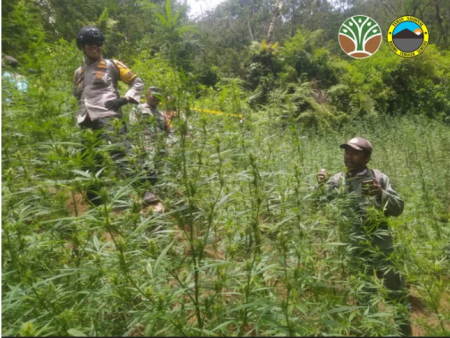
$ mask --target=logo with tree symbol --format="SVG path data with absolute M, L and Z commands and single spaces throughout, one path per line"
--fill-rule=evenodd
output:
M 381 45 L 382 37 L 381 29 L 377 22 L 368 16 L 358 15 L 349 18 L 341 25 L 338 36 L 340 45 L 343 51 L 348 55 L 354 58 L 366 58 L 374 54 Z

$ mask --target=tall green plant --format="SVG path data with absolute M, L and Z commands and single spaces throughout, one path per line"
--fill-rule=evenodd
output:
M 182 66 L 183 62 L 178 59 L 179 53 L 182 47 L 183 42 L 186 33 L 191 32 L 197 34 L 199 33 L 195 25 L 189 24 L 183 24 L 180 16 L 182 13 L 181 9 L 173 13 L 173 8 L 170 0 L 166 0 L 164 7 L 160 7 L 152 3 L 145 3 L 143 9 L 151 9 L 154 14 L 158 18 L 162 34 L 160 42 L 164 53 L 170 62 L 172 66 Z

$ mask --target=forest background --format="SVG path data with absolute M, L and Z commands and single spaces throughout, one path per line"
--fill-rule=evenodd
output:
M 339 202 L 318 206 L 315 176 L 321 166 L 332 172 L 344 170 L 339 144 L 358 134 L 371 140 L 375 148 L 372 165 L 389 175 L 406 204 L 404 215 L 389 221 L 397 248 L 396 262 L 412 295 L 414 335 L 448 336 L 450 332 L 450 215 L 450 2 L 445 0 L 277 0 L 227 0 L 197 19 L 188 19 L 186 3 L 165 1 L 101 0 L 2 0 L 2 55 L 11 55 L 21 62 L 16 70 L 4 64 L 1 69 L 19 77 L 2 76 L 2 336 L 153 336 L 296 335 L 300 336 L 365 335 L 379 336 L 396 333 L 392 308 L 383 303 L 382 286 L 374 279 L 381 294 L 372 301 L 380 308 L 375 315 L 356 305 L 354 297 L 364 282 L 348 272 L 349 255 L 344 245 L 347 224 Z M 106 35 L 105 57 L 121 60 L 142 78 L 147 86 L 156 85 L 175 98 L 172 108 L 186 116 L 172 121 L 178 138 L 163 162 L 157 187 L 166 211 L 141 210 L 139 196 L 149 186 L 135 187 L 133 178 L 119 178 L 105 144 L 98 149 L 105 162 L 101 172 L 85 171 L 87 156 L 82 150 L 87 141 L 93 153 L 95 139 L 89 133 L 83 134 L 76 125 L 76 101 L 71 95 L 73 71 L 83 63 L 83 55 L 75 46 L 75 35 L 82 26 L 94 24 Z M 337 37 L 339 27 L 350 15 L 366 14 L 378 22 L 383 31 L 383 42 L 377 53 L 364 60 L 351 59 L 341 51 Z M 431 42 L 421 55 L 409 59 L 394 55 L 384 38 L 391 22 L 403 15 L 414 15 L 426 23 Z M 89 206 L 84 197 L 86 186 L 100 181 L 105 204 L 100 207 Z M 140 127 L 129 127 L 129 137 L 140 151 Z M 26 89 L 17 85 L 17 79 L 27 82 Z M 123 112 L 127 122 L 130 107 Z

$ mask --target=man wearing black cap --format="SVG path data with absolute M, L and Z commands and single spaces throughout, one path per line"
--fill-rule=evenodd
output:
M 412 336 L 412 330 L 410 322 L 408 297 L 403 277 L 396 271 L 392 257 L 394 252 L 392 239 L 385 216 L 399 216 L 403 211 L 404 203 L 392 186 L 388 176 L 375 169 L 370 169 L 367 165 L 371 158 L 373 148 L 369 141 L 361 137 L 355 137 L 339 147 L 344 149 L 344 161 L 347 171 L 342 173 L 337 173 L 326 182 L 327 191 L 334 197 L 340 196 L 346 198 L 346 215 L 351 222 L 349 243 L 352 251 L 352 270 L 355 274 L 363 276 L 363 279 L 369 280 L 374 271 L 387 289 L 387 295 L 386 299 L 389 303 L 399 305 L 396 320 L 399 325 L 400 331 L 403 336 Z M 374 287 L 366 286 L 359 296 L 359 304 L 368 305 L 372 294 L 377 291 Z M 325 169 L 321 169 L 317 176 L 319 185 L 323 187 L 328 176 Z

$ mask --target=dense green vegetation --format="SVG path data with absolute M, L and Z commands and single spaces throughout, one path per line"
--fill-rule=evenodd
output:
M 368 138 L 375 148 L 371 166 L 387 173 L 406 204 L 405 213 L 389 220 L 397 248 L 395 260 L 413 297 L 413 323 L 415 335 L 450 335 L 450 73 L 449 42 L 450 2 L 442 0 L 410 1 L 304 1 L 279 2 L 267 0 L 227 1 L 194 22 L 188 20 L 185 6 L 168 2 L 106 1 L 6 1 L 2 2 L 2 53 L 16 57 L 21 63 L 16 71 L 28 80 L 27 91 L 21 91 L 7 78 L 2 76 L 2 336 L 158 336 L 299 335 L 303 336 L 360 335 L 382 336 L 396 333 L 393 309 L 382 301 L 383 286 L 374 302 L 381 310 L 373 315 L 354 302 L 363 280 L 349 274 L 349 255 L 342 243 L 347 224 L 339 202 L 322 203 L 316 189 L 316 173 L 322 166 L 333 172 L 344 170 L 339 144 L 358 134 Z M 160 165 L 160 178 L 156 188 L 166 210 L 162 214 L 141 207 L 140 195 L 149 187 L 132 184 L 140 174 L 130 178 L 120 178 L 104 144 L 97 151 L 105 158 L 102 173 L 82 171 L 91 157 L 82 157 L 83 143 L 93 145 L 94 137 L 75 126 L 76 103 L 71 94 L 73 72 L 84 61 L 73 40 L 80 26 L 96 23 L 106 34 L 106 57 L 122 59 L 149 85 L 157 85 L 176 97 L 175 105 L 187 118 L 173 121 L 178 140 Z M 420 56 L 405 60 L 391 52 L 385 42 L 375 55 L 365 60 L 353 60 L 340 51 L 336 36 L 341 22 L 355 13 L 369 13 L 384 30 L 398 16 L 411 13 L 427 22 L 432 42 Z M 88 206 L 83 195 L 92 181 L 100 181 L 105 204 L 99 207 Z M 138 146 L 140 141 L 140 127 L 129 127 L 129 138 Z M 196 108 L 244 115 L 243 121 L 233 116 L 201 113 Z M 267 32 L 272 20 L 275 27 L 271 36 Z M 125 121 L 131 107 L 125 107 Z

